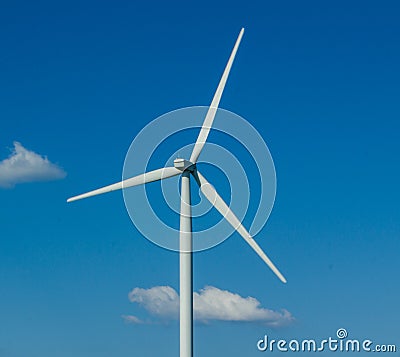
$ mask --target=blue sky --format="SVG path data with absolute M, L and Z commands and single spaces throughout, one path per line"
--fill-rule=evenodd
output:
M 400 346 L 398 328 L 400 221 L 399 117 L 400 5 L 394 1 L 321 2 L 317 1 L 186 3 L 137 3 L 117 1 L 27 2 L 1 3 L 0 16 L 0 119 L 0 160 L 6 160 L 15 141 L 30 151 L 48 157 L 49 181 L 16 184 L 14 188 L 0 188 L 1 205 L 0 238 L 0 356 L 178 356 L 178 322 L 153 315 L 127 297 L 132 289 L 168 286 L 178 290 L 178 254 L 151 245 L 134 227 L 126 211 L 120 191 L 67 205 L 65 198 L 120 180 L 126 150 L 135 136 L 149 121 L 171 110 L 194 105 L 208 105 L 240 28 L 247 28 L 220 105 L 246 118 L 264 137 L 274 158 L 278 185 L 275 205 L 268 223 L 257 239 L 289 280 L 283 285 L 236 234 L 214 249 L 194 255 L 194 287 L 197 292 L 207 286 L 258 299 L 262 308 L 278 311 L 286 308 L 296 320 L 287 326 L 274 328 L 255 322 L 214 322 L 195 324 L 195 350 L 197 356 L 257 356 L 256 342 L 266 334 L 274 338 L 333 337 L 340 326 L 347 329 L 351 337 Z M 133 315 L 153 322 L 145 324 L 126 323 L 121 315 Z

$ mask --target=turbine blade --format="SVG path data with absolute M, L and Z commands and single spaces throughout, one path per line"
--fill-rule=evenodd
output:
M 244 227 L 239 220 L 213 187 L 198 170 L 193 173 L 196 180 L 200 187 L 200 189 L 205 196 L 211 203 L 224 217 L 235 229 L 253 249 L 270 268 L 278 277 L 282 282 L 286 283 L 286 279 L 284 277 L 276 267 L 273 263 L 263 251 L 249 233 Z
M 238 48 L 242 38 L 244 32 L 244 28 L 242 28 L 237 39 L 227 64 L 222 76 L 207 113 L 202 127 L 199 134 L 192 153 L 190 159 L 191 162 L 196 163 L 206 141 L 213 123 L 219 104 L 224 88 L 236 54 Z
M 86 193 L 69 198 L 66 202 L 70 202 L 105 193 L 117 190 L 139 185 L 155 181 L 164 179 L 178 175 L 182 173 L 182 171 L 177 169 L 174 167 L 166 167 L 152 171 L 130 178 L 123 181 L 100 188 Z

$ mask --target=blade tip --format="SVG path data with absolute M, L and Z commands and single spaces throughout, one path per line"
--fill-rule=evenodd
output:
M 283 283 L 286 284 L 287 282 L 286 278 L 277 270 L 275 271 L 274 269 L 273 272 L 274 272 L 276 277 Z

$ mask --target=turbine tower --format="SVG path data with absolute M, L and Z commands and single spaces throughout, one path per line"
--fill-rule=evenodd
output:
M 174 166 L 161 168 L 153 171 L 147 172 L 120 182 L 69 198 L 66 202 L 70 202 L 105 193 L 112 191 L 131 187 L 176 176 L 181 175 L 180 235 L 179 245 L 180 263 L 180 357 L 193 357 L 193 311 L 192 260 L 192 220 L 191 209 L 190 178 L 193 177 L 205 197 L 221 214 L 271 269 L 283 283 L 287 283 L 285 278 L 259 246 L 215 189 L 199 171 L 196 164 L 210 132 L 229 73 L 244 32 L 244 28 L 242 28 L 237 39 L 208 111 L 189 160 L 178 158 L 174 160 Z

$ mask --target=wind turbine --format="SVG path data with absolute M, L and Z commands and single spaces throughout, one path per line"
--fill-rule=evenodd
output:
M 174 166 L 161 168 L 153 171 L 147 172 L 120 182 L 69 198 L 66 202 L 70 202 L 105 193 L 169 178 L 175 176 L 181 175 L 180 235 L 179 243 L 180 265 L 180 357 L 192 357 L 193 353 L 193 297 L 192 274 L 192 221 L 191 208 L 190 177 L 193 176 L 201 191 L 210 203 L 214 206 L 270 268 L 282 282 L 287 283 L 285 278 L 259 246 L 221 197 L 216 190 L 198 170 L 196 164 L 210 132 L 229 73 L 244 32 L 244 28 L 242 28 L 237 39 L 207 113 L 189 160 L 178 158 L 174 160 Z

